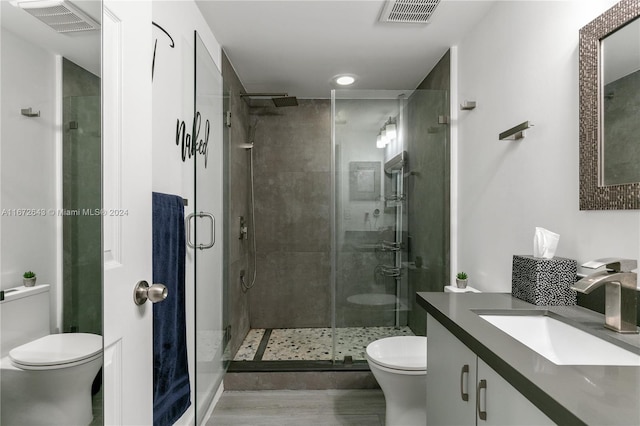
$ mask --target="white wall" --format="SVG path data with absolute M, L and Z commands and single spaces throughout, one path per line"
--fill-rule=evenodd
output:
M 176 45 L 170 49 L 170 40 L 159 29 L 154 28 L 154 38 L 158 40 L 156 54 L 153 87 L 153 191 L 178 195 L 188 199 L 189 204 L 185 209 L 185 215 L 194 211 L 194 158 L 182 161 L 180 146 L 176 146 L 176 124 L 178 119 L 185 121 L 187 131 L 190 135 L 194 112 L 194 30 L 197 30 L 218 68 L 221 69 L 221 48 L 202 16 L 194 1 L 190 0 L 175 1 L 159 1 L 153 3 L 153 20 L 171 35 Z M 192 394 L 192 405 L 177 424 L 193 424 L 196 399 L 195 374 L 196 370 L 194 337 L 195 329 L 193 308 L 195 304 L 194 283 L 194 250 L 187 247 L 186 282 L 187 330 L 189 366 Z M 220 238 L 214 262 L 199 263 L 199 269 L 203 266 L 209 268 L 214 290 L 220 293 L 211 307 L 211 313 L 222 315 L 222 251 Z M 217 167 L 215 159 L 222 159 L 221 142 L 217 153 L 210 142 L 208 170 L 220 172 L 219 189 L 212 193 L 212 198 L 217 201 L 220 208 L 217 235 L 222 236 L 222 194 L 221 167 Z M 220 381 L 222 371 L 216 371 L 205 380 Z M 197 399 L 202 400 L 203 395 L 199 394 Z
M 457 267 L 469 273 L 471 285 L 485 291 L 509 292 L 511 288 L 511 263 L 513 254 L 532 254 L 532 241 L 535 226 L 541 226 L 561 234 L 557 255 L 575 259 L 580 263 L 600 257 L 617 256 L 640 259 L 640 213 L 636 211 L 580 211 L 578 205 L 578 141 L 579 133 L 578 100 L 578 30 L 614 4 L 615 0 L 583 1 L 531 1 L 497 2 L 485 18 L 459 45 L 458 99 L 451 100 L 455 106 L 468 99 L 479 102 L 475 110 L 459 112 L 458 131 L 458 238 Z M 527 120 L 536 124 L 521 141 L 499 141 L 497 134 Z
M 1 111 L 1 188 L 0 207 L 4 212 L 1 217 L 2 233 L 0 290 L 22 285 L 22 273 L 28 269 L 36 272 L 39 284 L 51 284 L 51 325 L 56 323 L 57 250 L 57 216 L 49 213 L 48 209 L 56 209 L 56 133 L 58 129 L 56 121 L 56 80 L 58 76 L 55 55 L 3 29 L 1 37 L 2 88 Z M 14 209 L 45 209 L 45 213 L 34 216 L 16 216 Z M 20 109 L 32 107 L 34 111 L 40 111 L 40 117 L 30 118 L 21 115 Z

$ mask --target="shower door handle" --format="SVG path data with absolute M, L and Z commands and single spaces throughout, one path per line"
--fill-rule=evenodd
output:
M 187 245 L 192 248 L 196 248 L 201 250 L 208 249 L 214 246 L 216 238 L 215 231 L 215 217 L 210 213 L 201 211 L 201 212 L 189 214 L 186 219 L 187 225 Z M 211 221 L 211 225 L 210 240 L 207 244 L 196 244 L 191 241 L 191 225 L 192 219 L 196 218 L 207 218 Z

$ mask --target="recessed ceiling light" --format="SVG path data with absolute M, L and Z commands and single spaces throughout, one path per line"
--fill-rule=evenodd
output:
M 336 83 L 340 85 L 345 86 L 353 84 L 355 82 L 355 78 L 353 76 L 347 75 L 342 75 L 344 76 L 340 76 L 335 79 Z

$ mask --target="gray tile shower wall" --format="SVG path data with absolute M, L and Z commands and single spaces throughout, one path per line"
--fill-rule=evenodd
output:
M 258 275 L 256 285 L 249 293 L 252 328 L 327 327 L 331 325 L 330 248 L 330 181 L 331 149 L 330 100 L 299 100 L 299 106 L 282 108 L 270 107 L 255 107 L 250 109 L 250 120 L 255 129 L 254 162 Z

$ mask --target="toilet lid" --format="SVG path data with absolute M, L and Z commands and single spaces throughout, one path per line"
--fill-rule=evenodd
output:
M 366 349 L 366 353 L 369 360 L 384 367 L 401 370 L 412 370 L 410 371 L 422 370 L 426 371 L 427 365 L 427 338 L 423 336 L 395 336 L 378 340 L 369 344 Z
M 58 366 L 75 362 L 90 358 L 101 353 L 102 349 L 102 336 L 86 333 L 64 333 L 48 335 L 15 348 L 9 352 L 9 356 L 12 362 L 18 366 L 44 367 L 49 366 Z

